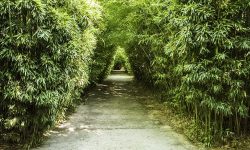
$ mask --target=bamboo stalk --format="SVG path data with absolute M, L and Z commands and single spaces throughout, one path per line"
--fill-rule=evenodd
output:
M 8 5 L 8 9 L 9 23 L 10 33 L 11 41 L 13 36 L 12 29 L 12 22 L 11 9 L 11 4 L 10 0 L 7 2 L 9 2 Z

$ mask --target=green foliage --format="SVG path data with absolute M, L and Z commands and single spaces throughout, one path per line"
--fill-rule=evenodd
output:
M 102 30 L 101 34 L 98 36 L 98 40 L 96 49 L 92 58 L 93 61 L 91 65 L 90 80 L 94 85 L 96 82 L 100 82 L 107 77 L 107 76 L 111 71 L 114 59 L 115 51 L 116 46 L 113 44 L 111 39 L 110 38 L 110 32 L 113 28 L 112 24 L 111 26 L 112 20 L 110 15 L 109 17 L 109 13 L 103 13 L 103 17 Z M 102 3 L 103 7 L 103 11 L 107 11 L 106 7 L 107 6 Z
M 200 140 L 209 146 L 216 141 L 225 141 L 225 137 L 228 137 L 228 133 L 239 135 L 246 133 L 250 128 L 246 125 L 249 121 L 249 92 L 250 86 L 249 82 L 250 68 L 249 56 L 250 44 L 250 7 L 249 0 L 208 0 L 210 1 L 196 0 L 183 1 L 177 0 L 168 0 L 164 1 L 154 0 L 136 0 L 125 1 L 114 0 L 106 3 L 113 5 L 110 9 L 119 8 L 117 12 L 108 12 L 116 18 L 114 22 L 119 30 L 111 32 L 116 33 L 114 43 L 122 45 L 125 49 L 128 55 L 132 70 L 136 78 L 150 86 L 162 91 L 164 99 L 177 110 L 185 113 L 194 118 L 197 125 L 205 129 L 203 133 L 195 133 L 198 137 L 203 136 Z M 126 34 L 119 35 L 119 31 Z M 126 10 L 121 13 L 120 10 Z
M 249 55 L 250 45 L 250 5 L 249 0 L 164 0 L 100 0 L 102 7 L 93 0 L 1 0 L 0 5 L 0 99 L 0 137 L 15 142 L 29 141 L 31 145 L 36 142 L 34 137 L 39 136 L 56 122 L 59 116 L 63 115 L 72 105 L 79 100 L 81 92 L 91 83 L 100 82 L 110 73 L 113 65 L 122 64 L 129 71 L 131 70 L 137 79 L 160 91 L 164 100 L 176 110 L 185 114 L 194 119 L 197 130 L 193 129 L 194 134 L 208 146 L 217 141 L 223 141 L 233 135 L 240 135 L 248 132 L 249 115 L 250 63 Z M 205 130 L 199 132 L 200 127 Z
M 93 56 L 93 61 L 91 67 L 90 77 L 90 81 L 94 84 L 97 82 L 100 82 L 107 77 L 107 75 L 111 72 L 112 66 L 114 60 L 115 50 L 115 46 L 113 45 L 106 45 L 103 40 L 99 39 L 98 42 L 97 47 Z M 103 35 L 105 34 L 105 30 L 102 34 Z
M 124 68 L 126 72 L 131 73 L 131 69 L 127 55 L 124 48 L 118 47 L 115 54 L 114 67 L 115 70 L 119 70 L 123 67 Z
M 122 46 L 125 44 L 123 40 L 128 39 L 127 31 L 122 29 L 125 21 L 120 18 L 126 17 L 128 9 L 121 7 L 122 5 L 127 3 L 128 2 L 120 1 L 115 1 L 100 0 L 100 2 L 103 7 L 103 12 L 104 10 L 103 16 L 102 33 L 99 35 L 97 47 L 93 56 L 93 61 L 91 69 L 91 76 L 90 74 L 91 80 L 89 81 L 98 82 L 99 82 L 103 80 L 111 71 L 113 69 L 117 47 Z M 126 59 L 126 63 L 125 64 L 128 71 L 130 70 L 127 58 L 124 59 Z
M 100 8 L 97 3 L 91 0 L 87 1 L 83 0 L 25 0 L 12 1 L 8 0 L 2 0 L 0 3 L 0 66 L 0 128 L 1 138 L 15 142 L 20 142 L 29 141 L 28 145 L 32 145 L 36 143 L 35 137 L 39 136 L 56 122 L 58 117 L 60 116 L 80 98 L 81 91 L 88 85 L 89 77 L 89 68 L 91 64 L 91 57 L 96 44 L 96 36 L 98 32 L 98 22 L 100 21 L 101 13 Z
M 173 71 L 179 76 L 180 83 L 174 90 L 175 93 L 174 98 L 179 100 L 179 107 L 189 107 L 186 111 L 195 117 L 198 124 L 204 125 L 206 136 L 203 141 L 208 144 L 223 137 L 223 132 L 228 129 L 238 135 L 242 133 L 246 127 L 245 120 L 247 120 L 249 105 L 249 91 L 249 62 L 248 55 L 250 47 L 249 30 L 250 25 L 247 22 L 247 11 L 249 8 L 246 1 L 220 1 L 198 2 L 195 1 L 187 3 L 177 2 L 172 4 L 172 13 L 169 17 L 169 26 L 172 31 L 169 37 L 169 41 L 165 48 L 165 52 L 174 58 L 178 60 L 176 65 Z

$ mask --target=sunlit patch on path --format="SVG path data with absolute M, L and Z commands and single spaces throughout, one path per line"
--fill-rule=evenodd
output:
M 105 80 L 103 84 L 99 84 L 93 91 L 89 93 L 88 100 L 86 105 L 80 105 L 77 110 L 77 112 L 70 116 L 69 120 L 58 126 L 55 130 L 48 133 L 48 140 L 37 150 L 115 150 L 193 150 L 196 148 L 188 142 L 184 137 L 174 132 L 169 126 L 156 124 L 154 120 L 150 118 L 142 104 L 138 102 L 138 99 L 142 100 L 149 97 L 145 96 L 143 91 L 134 84 L 133 77 L 120 72 L 115 72 Z

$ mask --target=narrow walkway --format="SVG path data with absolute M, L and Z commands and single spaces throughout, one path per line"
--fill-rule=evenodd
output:
M 153 120 L 149 118 L 146 110 L 138 101 L 148 98 L 148 93 L 145 93 L 141 88 L 136 86 L 133 81 L 133 78 L 123 73 L 116 72 L 109 76 L 104 83 L 97 86 L 88 96 L 87 105 L 80 105 L 77 110 L 77 112 L 72 115 L 69 120 L 53 131 L 51 131 L 48 140 L 37 150 L 195 150 L 196 148 L 189 143 L 183 136 L 176 133 L 168 126 L 159 125 Z

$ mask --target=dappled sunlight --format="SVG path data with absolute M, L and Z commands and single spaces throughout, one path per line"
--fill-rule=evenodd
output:
M 50 138 L 53 137 L 68 137 L 74 135 L 86 133 L 85 134 L 91 133 L 90 132 L 97 135 L 101 135 L 101 132 L 96 128 L 91 126 L 91 125 L 82 124 L 78 124 L 72 123 L 74 124 L 68 123 L 63 123 L 65 124 L 61 124 L 54 129 L 55 130 L 48 131 L 45 135 L 45 136 Z
M 124 82 L 128 82 L 133 80 L 133 76 L 123 75 L 112 75 L 108 77 L 105 81 L 111 81 Z
M 88 100 L 86 105 L 81 105 L 77 108 L 76 113 L 72 114 L 68 120 L 59 124 L 55 130 L 49 132 L 47 141 L 40 149 L 54 148 L 55 149 L 68 147 L 72 148 L 72 145 L 76 149 L 86 148 L 86 150 L 92 150 L 88 147 L 94 147 L 94 149 L 100 150 L 104 147 L 114 147 L 114 149 L 120 149 L 120 146 L 126 149 L 130 149 L 130 145 L 135 145 L 132 147 L 137 147 L 142 150 L 145 145 L 152 150 L 156 145 L 164 149 L 168 149 L 168 147 L 189 147 L 193 149 L 194 147 L 187 142 L 185 138 L 181 139 L 180 135 L 175 133 L 169 126 L 165 125 L 163 126 L 160 121 L 151 116 L 160 114 L 161 113 L 153 108 L 155 107 L 147 106 L 153 109 L 151 113 L 139 102 L 152 99 L 149 93 L 145 94 L 145 90 L 137 87 L 139 86 L 133 83 L 133 77 L 127 75 L 122 72 L 119 74 L 111 74 L 108 79 L 104 81 L 104 83 L 94 88 L 94 90 L 89 93 L 87 97 Z M 138 142 L 143 145 L 138 146 Z M 121 143 L 118 146 L 117 143 Z
M 200 142 L 208 147 L 219 146 L 240 149 L 250 149 L 250 73 L 250 0 L 0 0 L 0 149 L 2 149 L 1 142 L 22 145 L 24 149 L 28 149 L 41 143 L 43 134 L 50 139 L 44 146 L 44 150 L 57 149 L 67 149 L 82 150 L 82 145 L 84 150 L 129 149 L 147 149 L 151 150 L 180 149 L 193 149 L 194 147 L 162 123 L 168 118 L 178 119 L 173 124 L 192 140 Z

